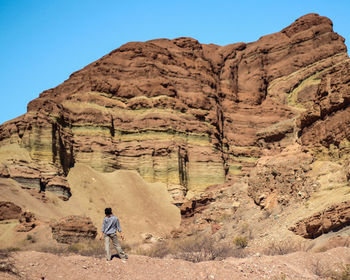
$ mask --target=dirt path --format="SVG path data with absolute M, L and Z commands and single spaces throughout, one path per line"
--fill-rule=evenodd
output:
M 276 279 L 323 279 L 319 276 L 327 271 L 339 269 L 341 264 L 350 263 L 350 248 L 336 248 L 322 253 L 311 253 L 299 252 L 282 256 L 255 256 L 243 259 L 231 258 L 221 261 L 204 262 L 195 264 L 181 260 L 169 259 L 159 259 L 142 256 L 130 256 L 129 260 L 125 263 L 116 258 L 109 262 L 98 258 L 75 255 L 61 256 L 45 253 L 31 251 L 27 252 L 17 252 L 12 255 L 15 266 L 22 279 L 43 279 L 47 280 L 64 279 L 102 279 L 106 280 L 119 279 L 177 280 L 184 279 L 188 280 L 221 279 L 225 280 L 230 279 Z M 17 279 L 8 275 L 0 274 L 0 279 Z

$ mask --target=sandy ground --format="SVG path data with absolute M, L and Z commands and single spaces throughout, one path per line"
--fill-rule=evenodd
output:
M 201 262 L 196 264 L 177 259 L 160 259 L 141 256 L 131 255 L 125 264 L 118 257 L 108 262 L 105 259 L 75 255 L 59 256 L 47 253 L 29 251 L 13 253 L 12 259 L 18 272 L 22 279 L 44 279 L 48 280 L 61 279 L 107 279 L 127 279 L 172 280 L 189 279 L 193 280 L 216 279 L 276 279 L 324 279 L 326 272 L 339 270 L 342 264 L 350 263 L 350 248 L 339 247 L 322 253 L 314 253 L 298 252 L 281 256 L 254 256 L 240 259 L 232 257 L 222 261 Z M 0 279 L 18 279 L 14 276 L 0 273 Z
M 154 236 L 162 236 L 179 227 L 181 220 L 180 209 L 171 203 L 171 198 L 164 183 L 146 183 L 137 172 L 121 170 L 110 173 L 100 173 L 82 164 L 77 164 L 70 172 L 68 178 L 73 196 L 67 201 L 61 201 L 54 193 L 46 192 L 47 201 L 45 203 L 32 196 L 29 191 L 24 189 L 13 180 L 6 178 L 0 178 L 1 200 L 13 202 L 24 210 L 34 213 L 39 225 L 31 233 L 19 233 L 12 230 L 19 222 L 11 221 L 0 222 L 0 248 L 7 247 L 23 247 L 22 242 L 28 234 L 35 236 L 41 242 L 47 244 L 53 241 L 51 237 L 49 223 L 66 216 L 77 215 L 90 217 L 99 232 L 101 227 L 105 208 L 112 207 L 113 213 L 119 217 L 123 231 L 130 242 L 141 241 L 143 233 L 150 233 Z

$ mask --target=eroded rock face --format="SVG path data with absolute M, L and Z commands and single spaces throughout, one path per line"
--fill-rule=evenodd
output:
M 25 186 L 35 186 L 60 193 L 67 200 L 70 195 L 69 187 L 63 179 L 75 163 L 85 163 L 100 171 L 108 172 L 118 169 L 135 169 L 149 182 L 164 181 L 179 202 L 181 193 L 202 191 L 208 186 L 222 183 L 248 174 L 262 155 L 274 155 L 300 138 L 303 145 L 313 145 L 317 140 L 320 145 L 336 145 L 349 138 L 348 125 L 342 120 L 347 119 L 348 89 L 348 58 L 343 38 L 334 32 L 330 19 L 314 14 L 310 14 L 302 17 L 280 32 L 262 37 L 257 41 L 249 44 L 239 43 L 225 46 L 205 45 L 192 38 L 163 39 L 128 43 L 71 75 L 69 79 L 57 87 L 43 92 L 39 97 L 28 104 L 28 113 L 0 126 L 0 145 L 17 144 L 28 151 L 30 158 L 27 162 L 4 161 L 5 167 L 0 167 L 0 175 L 13 177 Z M 22 177 L 12 175 L 14 166 L 24 169 L 37 165 L 37 171 L 20 172 Z M 49 179 L 61 177 L 53 183 Z M 318 141 L 318 133 L 323 135 Z
M 302 220 L 298 222 L 293 226 L 288 229 L 305 238 L 315 238 L 325 233 L 338 230 L 342 228 L 350 225 L 350 201 L 346 201 L 337 205 L 333 205 L 321 212 L 316 213 L 310 217 Z
M 181 212 L 181 215 L 186 218 L 193 216 L 196 213 L 200 212 L 202 208 L 203 208 L 210 203 L 215 200 L 212 196 L 208 195 L 204 195 L 197 198 L 194 198 L 182 204 L 180 208 Z
M 18 206 L 11 202 L 7 201 L 0 201 L 0 221 L 4 220 L 13 219 L 17 219 L 21 216 L 22 212 L 22 211 L 21 207 Z
M 75 216 L 68 216 L 50 225 L 52 229 L 53 238 L 58 242 L 65 243 L 69 244 L 78 242 L 84 240 L 95 239 L 97 232 L 97 228 L 93 225 L 91 220 L 89 217 Z
M 310 155 L 304 153 L 297 148 L 290 151 L 285 151 L 277 156 L 262 157 L 258 162 L 257 167 L 250 173 L 249 182 L 248 195 L 253 198 L 254 202 L 262 208 L 265 209 L 270 209 L 275 207 L 278 205 L 286 205 L 297 200 L 307 199 L 318 187 L 318 183 L 306 173 L 311 169 L 311 164 L 314 158 Z
M 15 230 L 18 232 L 26 232 L 30 231 L 34 228 L 36 227 L 36 219 L 34 214 L 30 212 L 26 211 L 24 212 L 23 212 L 19 218 L 19 220 L 20 224 L 17 226 Z

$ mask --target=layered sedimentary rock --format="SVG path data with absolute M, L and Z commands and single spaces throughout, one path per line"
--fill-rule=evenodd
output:
M 27 232 L 33 229 L 36 225 L 36 219 L 34 214 L 30 212 L 26 211 L 22 211 L 22 208 L 12 202 L 8 201 L 0 201 L 0 221 L 4 220 L 17 219 L 18 219 L 19 223 L 19 224 L 15 229 L 16 231 L 21 232 Z
M 262 155 L 273 155 L 297 141 L 306 147 L 318 145 L 327 149 L 332 145 L 344 151 L 348 151 L 349 60 L 343 38 L 334 32 L 330 19 L 309 13 L 280 32 L 262 37 L 256 42 L 235 44 L 224 46 L 201 44 L 193 38 L 162 39 L 128 43 L 71 75 L 69 79 L 57 87 L 43 92 L 39 97 L 28 104 L 28 113 L 0 126 L 0 144 L 4 147 L 17 145 L 18 149 L 25 149 L 27 155 L 25 159 L 3 158 L 0 167 L 0 176 L 11 177 L 25 186 L 56 191 L 63 199 L 69 199 L 71 193 L 65 178 L 74 163 L 85 163 L 99 171 L 108 172 L 118 169 L 128 169 L 137 170 L 143 178 L 150 182 L 162 181 L 174 195 L 200 192 L 210 185 L 219 184 L 248 174 Z
M 336 231 L 350 225 L 350 201 L 345 201 L 337 205 L 333 205 L 321 212 L 316 213 L 310 217 L 304 219 L 297 222 L 294 226 L 290 228 L 291 231 L 306 238 L 315 238 L 325 233 L 332 231 Z
M 70 244 L 85 240 L 90 240 L 95 238 L 97 234 L 97 229 L 92 223 L 91 219 L 87 217 L 77 216 L 69 216 L 51 224 L 52 233 L 53 237 L 57 242 Z

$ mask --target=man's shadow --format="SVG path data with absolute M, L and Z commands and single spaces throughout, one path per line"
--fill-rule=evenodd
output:
M 113 254 L 115 255 L 111 255 L 111 260 L 113 260 L 113 258 L 117 258 L 121 259 L 121 257 L 117 254 Z

